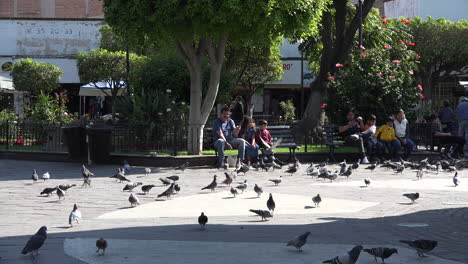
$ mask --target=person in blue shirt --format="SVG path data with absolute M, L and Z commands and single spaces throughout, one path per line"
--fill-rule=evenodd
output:
M 238 163 L 244 159 L 245 153 L 245 146 L 246 144 L 244 139 L 235 137 L 233 136 L 239 134 L 240 127 L 235 125 L 234 121 L 230 117 L 230 112 L 228 107 L 224 107 L 221 111 L 219 118 L 214 121 L 213 126 L 213 138 L 214 146 L 217 151 L 218 155 L 218 167 L 224 167 L 224 149 L 231 149 L 235 148 L 238 149 Z
M 452 109 L 448 100 L 444 100 L 443 103 L 443 107 L 439 113 L 439 119 L 442 125 L 445 125 L 445 128 L 443 128 L 443 132 L 453 134 L 453 117 L 454 113 Z
M 242 121 L 241 123 L 240 130 L 237 136 L 239 138 L 241 138 L 245 140 L 246 147 L 245 149 L 245 153 L 247 160 L 249 166 L 255 158 L 256 159 L 258 155 L 259 146 L 256 144 L 255 140 L 255 121 L 251 118 L 247 116 L 245 116 Z
M 459 100 L 460 102 L 456 109 L 457 117 L 459 125 L 459 131 L 458 136 L 463 137 L 468 143 L 468 98 L 464 97 L 463 97 Z M 467 158 L 468 156 L 468 144 L 465 144 L 463 150 L 464 148 L 464 157 Z

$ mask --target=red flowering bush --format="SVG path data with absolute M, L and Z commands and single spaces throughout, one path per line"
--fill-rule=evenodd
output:
M 13 144 L 14 145 L 24 145 L 25 140 L 23 139 L 25 138 L 20 137 L 18 138 L 17 138 Z

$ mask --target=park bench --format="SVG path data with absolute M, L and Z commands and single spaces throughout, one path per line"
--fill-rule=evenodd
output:
M 345 143 L 343 137 L 339 134 L 338 130 L 338 126 L 334 124 L 325 124 L 323 127 L 324 144 L 328 146 L 329 152 L 328 157 L 330 161 L 336 161 L 334 154 L 335 150 L 339 147 L 345 145 Z

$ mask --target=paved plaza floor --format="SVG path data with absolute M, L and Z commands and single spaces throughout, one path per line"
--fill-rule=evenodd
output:
M 313 178 L 305 173 L 308 164 L 303 164 L 297 173 L 291 175 L 281 170 L 263 172 L 252 169 L 245 175 L 238 175 L 233 187 L 247 179 L 248 190 L 234 198 L 227 187 L 220 184 L 215 192 L 200 189 L 212 181 L 213 175 L 218 175 L 219 182 L 224 179 L 224 171 L 204 167 L 190 168 L 183 172 L 167 168 L 153 169 L 153 173 L 144 177 L 144 168 L 134 167 L 128 177 L 132 182 L 157 185 L 145 196 L 139 186 L 132 192 L 140 198 L 139 207 L 131 208 L 128 199 L 130 193 L 122 190 L 125 184 L 108 177 L 115 174 L 117 165 L 93 165 L 89 167 L 95 174 L 90 188 L 82 187 L 81 164 L 6 160 L 0 160 L 0 263 L 32 263 L 31 257 L 19 254 L 29 238 L 43 225 L 48 227 L 48 238 L 34 263 L 205 263 L 319 263 L 350 250 L 355 245 L 362 245 L 366 248 L 379 246 L 396 247 L 400 253 L 389 258 L 387 263 L 415 263 L 448 264 L 468 263 L 467 237 L 468 233 L 468 180 L 465 185 L 466 171 L 460 171 L 461 185 L 455 188 L 452 183 L 453 172 L 427 173 L 421 181 L 416 180 L 416 171 L 407 170 L 401 175 L 380 167 L 372 172 L 361 167 L 348 179 L 340 177 L 334 182 Z M 398 240 L 429 239 L 438 241 L 438 246 L 425 258 L 418 257 L 415 251 Z M 169 200 L 156 197 L 168 187 L 161 184 L 159 178 L 178 174 L 181 191 Z M 248 209 L 264 209 L 270 192 L 277 203 L 273 217 L 265 222 Z M 38 195 L 46 187 L 54 187 L 61 184 L 78 184 L 66 192 L 65 200 L 59 201 L 55 193 L 49 197 Z M 293 237 L 307 231 L 312 232 L 302 252 L 286 247 L 286 242 Z M 68 226 L 68 216 L 76 202 L 84 216 L 81 223 L 72 227 Z M 104 256 L 97 256 L 94 244 L 98 237 L 104 237 L 110 245 Z M 49 170 L 51 177 L 50 181 L 31 183 L 32 168 L 40 175 Z M 210 218 L 205 231 L 200 229 L 197 219 L 202 211 Z M 420 199 L 414 204 L 401 195 L 408 192 L 420 192 Z M 357 263 L 367 264 L 375 263 L 373 257 L 363 251 Z M 315 209 L 311 197 L 321 194 L 323 202 Z M 260 185 L 265 192 L 258 198 L 253 189 L 254 184 Z M 283 181 L 278 187 L 268 180 L 283 175 Z M 371 177 L 372 184 L 366 188 L 363 181 L 367 177 Z

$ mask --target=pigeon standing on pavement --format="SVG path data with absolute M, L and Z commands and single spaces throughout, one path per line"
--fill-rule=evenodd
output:
M 136 206 L 140 204 L 139 201 L 138 197 L 132 193 L 131 193 L 128 200 L 129 200 L 130 203 L 132 207 Z
M 278 177 L 280 178 L 270 179 L 268 180 L 272 182 L 275 183 L 276 186 L 280 183 L 282 182 L 282 176 Z
M 257 194 L 257 197 L 260 197 L 263 192 L 263 189 L 256 184 L 255 183 L 254 190 Z
M 361 245 L 357 245 L 359 246 L 356 246 L 350 251 L 342 255 L 336 257 L 332 259 L 324 261 L 321 263 L 341 264 L 355 264 L 357 261 L 363 248 Z
M 371 181 L 369 177 L 366 177 L 364 180 L 364 182 L 367 188 L 371 183 Z
M 179 180 L 179 176 L 175 175 L 171 176 L 165 178 L 167 179 L 171 179 L 170 180 L 174 181 L 174 182 Z
M 339 175 L 342 176 L 346 176 L 348 180 L 349 176 L 351 176 L 352 172 L 352 168 L 351 166 L 342 174 Z
M 420 196 L 418 192 L 416 193 L 406 193 L 402 195 L 404 196 L 411 200 L 413 202 L 411 203 L 415 203 L 415 202 L 419 197 Z
M 169 185 L 173 183 L 173 181 L 167 178 L 159 178 L 159 179 L 163 184 L 164 185 Z
M 145 168 L 145 176 L 148 176 L 151 172 L 151 168 Z
M 162 193 L 157 196 L 157 198 L 161 198 L 159 197 L 166 196 L 168 200 L 169 198 L 170 200 L 172 193 L 173 195 L 175 190 L 174 186 L 175 188 L 175 183 L 172 183 L 170 187 Z
M 118 168 L 118 170 L 116 174 L 110 177 L 111 178 L 115 178 L 120 182 L 126 181 L 129 182 L 131 181 L 125 177 L 124 174 L 124 170 L 123 170 L 120 168 Z
M 233 182 L 233 178 L 231 177 L 229 173 L 225 172 L 225 176 L 226 178 L 222 183 L 228 186 L 231 186 L 229 185 Z
M 40 194 L 40 195 L 47 194 L 45 195 L 49 196 L 58 189 L 56 188 L 58 187 L 54 187 L 52 188 L 49 187 L 44 189 L 43 190 Z
M 275 202 L 274 202 L 272 194 L 270 192 L 269 197 L 269 199 L 267 201 L 267 208 L 272 212 L 274 212 L 275 208 Z
M 424 253 L 427 253 L 431 251 L 437 246 L 438 242 L 433 240 L 425 240 L 421 239 L 423 240 L 416 240 L 412 241 L 404 240 L 400 240 L 401 243 L 403 243 L 407 244 L 411 247 L 417 250 L 418 256 L 423 257 L 424 257 Z
M 377 264 L 377 258 L 381 258 L 382 260 L 382 264 L 385 264 L 385 259 L 389 258 L 390 257 L 394 254 L 398 254 L 398 250 L 396 248 L 378 247 L 379 248 L 363 249 L 363 251 L 364 251 L 373 256 L 374 256 L 375 261 Z
M 366 169 L 373 171 L 374 171 L 374 170 L 377 166 L 377 162 L 375 162 L 365 168 Z
M 91 178 L 84 178 L 83 181 L 82 187 L 91 187 Z
M 353 166 L 351 166 L 353 170 L 359 169 L 358 168 L 361 161 L 361 159 L 357 159 L 359 160 L 351 165 Z
M 180 185 L 176 183 L 174 185 L 174 191 L 177 193 L 179 193 L 181 189 Z
M 134 188 L 143 184 L 142 182 L 139 182 L 135 183 L 130 183 L 126 184 L 126 185 L 123 189 L 123 191 L 131 191 L 129 192 L 133 191 Z
M 123 168 L 125 172 L 125 173 L 129 174 L 131 170 L 132 167 L 130 165 L 127 160 L 124 160 Z
M 35 169 L 33 169 L 32 178 L 33 183 L 36 183 L 39 178 L 39 177 Z
M 422 180 L 424 173 L 422 168 L 421 168 L 417 171 L 416 176 L 418 180 Z
M 37 254 L 38 256 L 38 251 L 42 246 L 47 238 L 47 228 L 46 226 L 42 226 L 37 232 L 37 233 L 32 236 L 28 241 L 26 245 L 23 249 L 21 253 L 25 255 L 26 254 L 30 252 L 32 253 L 33 260 Z
M 81 212 L 78 208 L 76 204 L 75 203 L 72 211 L 69 216 L 69 222 L 70 226 L 73 226 L 74 221 L 75 222 L 79 224 L 79 220 L 80 221 L 82 216 Z
M 245 181 L 237 186 L 235 187 L 243 193 L 247 188 L 248 186 L 247 180 L 243 180 Z
M 100 255 L 105 255 L 104 254 L 106 249 L 108 245 L 107 241 L 105 240 L 101 237 L 101 238 L 96 241 L 96 245 L 97 251 L 95 252 L 99 254 Z M 102 253 L 100 254 L 99 253 L 99 251 L 102 251 Z
M 56 189 L 56 193 L 60 201 L 61 198 L 63 198 L 64 201 L 65 199 L 65 191 L 64 191 L 57 186 Z
M 59 185 L 59 188 L 64 191 L 66 191 L 71 188 L 76 186 L 76 184 L 73 184 L 69 185 Z
M 183 173 L 189 166 L 189 162 L 185 162 L 185 163 L 181 165 L 177 168 L 175 169 L 178 170 L 182 170 Z
M 297 172 L 297 167 L 293 165 L 293 166 L 290 167 L 284 172 L 289 173 L 292 175 Z
M 214 174 L 212 182 L 207 186 L 201 189 L 201 190 L 210 189 L 212 192 L 215 191 L 215 190 L 217 186 L 217 176 L 215 175 Z
M 96 176 L 83 164 L 82 165 L 82 175 L 84 178 L 88 178 L 92 176 Z
M 313 197 L 312 200 L 314 203 L 315 207 L 319 207 L 319 205 L 322 201 L 320 194 L 317 194 L 317 196 Z
M 293 239 L 288 242 L 286 246 L 294 246 L 300 252 L 302 252 L 302 250 L 301 248 L 305 245 L 307 241 L 307 237 L 311 234 L 311 232 L 307 232 L 305 233 L 300 235 L 293 238 Z
M 204 230 L 206 225 L 208 221 L 208 217 L 202 212 L 200 216 L 198 218 L 198 222 L 200 225 L 202 230 Z
M 50 179 L 50 175 L 49 172 L 47 172 L 43 174 L 42 177 L 42 178 L 44 182 Z
M 230 191 L 231 193 L 234 197 L 235 198 L 239 193 L 237 189 L 233 187 L 231 187 Z
M 245 175 L 246 172 L 249 171 L 249 166 L 246 164 L 242 164 L 242 165 L 236 172 L 237 174 L 242 173 Z
M 149 193 L 150 190 L 154 187 L 156 186 L 153 184 L 149 185 L 143 185 L 141 188 L 145 195 Z
M 456 171 L 454 176 L 453 178 L 453 182 L 455 186 L 455 187 L 459 185 L 460 184 L 460 180 L 458 175 L 458 171 Z
M 271 211 L 266 210 L 262 210 L 250 209 L 249 211 L 254 213 L 261 217 L 262 221 L 266 221 L 268 217 L 269 218 L 273 217 L 273 215 L 269 212 Z

